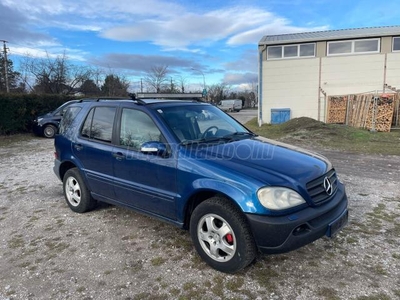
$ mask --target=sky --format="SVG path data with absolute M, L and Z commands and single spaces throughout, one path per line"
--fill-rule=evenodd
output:
M 204 82 L 208 85 L 223 83 L 235 90 L 251 90 L 257 84 L 258 72 L 258 43 L 263 36 L 288 33 L 366 27 L 399 25 L 400 0 L 375 1 L 369 0 L 352 1 L 348 0 L 246 0 L 200 0 L 196 1 L 182 0 L 111 0 L 107 1 L 93 0 L 0 0 L 0 40 L 7 40 L 8 58 L 13 60 L 16 69 L 25 56 L 35 57 L 56 56 L 65 53 L 72 64 L 87 65 L 124 76 L 131 81 L 131 90 L 137 90 L 141 79 L 153 66 L 168 66 L 169 76 L 174 79 L 180 77 L 185 79 L 189 89 L 198 89 L 203 87 Z

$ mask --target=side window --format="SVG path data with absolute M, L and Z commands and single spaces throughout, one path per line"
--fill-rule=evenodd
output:
M 133 150 L 139 151 L 142 144 L 146 142 L 153 141 L 161 141 L 161 133 L 151 118 L 146 114 L 144 112 L 132 109 L 123 109 L 121 118 L 120 141 L 120 145 L 128 147 Z
M 90 136 L 90 130 L 93 118 L 94 109 L 95 108 L 91 109 L 85 120 L 85 121 L 81 130 L 81 136 L 84 137 L 89 138 Z
M 59 132 L 61 134 L 63 134 L 69 126 L 71 126 L 72 123 L 75 118 L 80 111 L 81 109 L 81 107 L 68 107 L 63 115 L 61 122 L 60 121 Z
M 86 118 L 86 119 L 81 130 L 81 135 L 84 137 L 105 142 L 111 143 L 113 126 L 116 108 L 112 107 L 96 107 L 91 110 Z

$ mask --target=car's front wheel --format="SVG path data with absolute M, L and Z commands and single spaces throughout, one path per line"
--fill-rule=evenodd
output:
M 214 268 L 222 272 L 229 273 L 234 273 L 244 268 L 252 262 L 256 256 L 257 250 L 248 224 L 242 212 L 228 200 L 220 197 L 213 197 L 203 202 L 196 207 L 192 214 L 190 222 L 190 233 L 196 250 L 205 262 Z
M 90 192 L 86 186 L 77 168 L 72 168 L 67 171 L 64 176 L 63 181 L 63 190 L 66 201 L 71 210 L 75 212 L 82 213 L 89 211 L 95 207 L 96 201 L 91 197 Z

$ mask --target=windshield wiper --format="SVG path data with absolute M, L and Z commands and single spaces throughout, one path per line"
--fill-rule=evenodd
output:
M 181 144 L 185 146 L 190 145 L 196 144 L 213 143 L 223 141 L 228 142 L 232 141 L 236 137 L 242 137 L 247 136 L 254 137 L 258 135 L 251 132 L 236 132 L 234 133 L 223 136 L 217 137 L 204 138 L 193 140 L 186 140 L 181 142 Z
M 223 137 L 227 139 L 232 139 L 236 137 L 249 136 L 254 137 L 258 135 L 251 132 L 236 132 L 225 136 Z
M 196 144 L 200 144 L 213 143 L 221 141 L 230 141 L 231 139 L 232 138 L 225 136 L 220 137 L 204 138 L 194 140 L 190 140 L 182 141 L 181 144 L 185 146 L 190 145 Z

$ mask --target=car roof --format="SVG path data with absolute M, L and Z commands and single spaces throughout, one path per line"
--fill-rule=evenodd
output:
M 95 105 L 96 102 L 100 102 L 109 104 L 110 103 L 120 104 L 121 103 L 130 103 L 142 106 L 155 106 L 159 107 L 167 105 L 168 106 L 173 106 L 177 104 L 181 105 L 183 104 L 187 105 L 194 104 L 205 104 L 209 105 L 209 103 L 194 99 L 166 99 L 150 98 L 142 99 L 136 98 L 132 99 L 126 98 L 119 98 L 106 97 L 102 98 L 86 98 L 73 101 L 77 104 L 82 103 L 88 103 L 88 105 Z
M 209 106 L 212 104 L 202 101 L 201 94 L 190 93 L 170 94 L 144 93 L 136 94 L 130 94 L 129 97 L 101 97 L 85 98 L 74 100 L 73 99 L 74 105 L 82 106 L 86 106 L 87 105 L 91 107 L 98 105 L 95 103 L 100 103 L 108 105 L 112 103 L 116 106 L 119 106 L 121 103 L 132 104 L 131 108 L 132 107 L 140 107 L 138 106 L 146 107 L 146 106 L 152 109 L 171 107 L 179 105 L 179 106 L 183 106 L 202 105 Z

